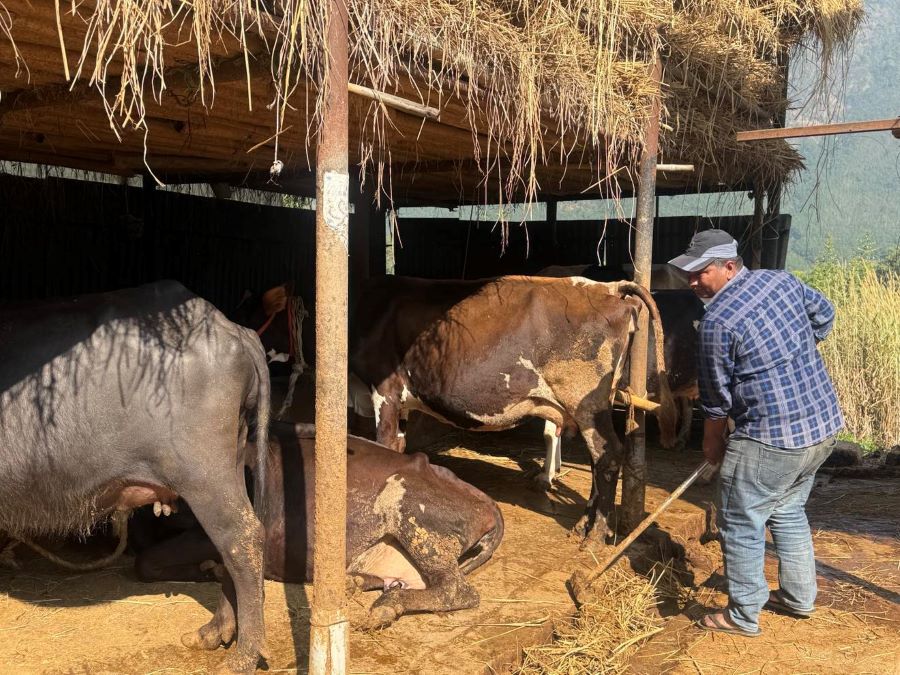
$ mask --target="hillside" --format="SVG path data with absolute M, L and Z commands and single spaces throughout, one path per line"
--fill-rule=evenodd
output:
M 787 265 L 789 269 L 805 269 L 817 257 L 829 236 L 834 240 L 839 256 L 853 255 L 860 246 L 875 246 L 879 253 L 900 243 L 900 141 L 887 132 L 870 133 L 795 140 L 807 166 L 786 189 L 781 211 L 792 215 L 792 231 Z M 796 103 L 787 118 L 788 127 L 819 123 L 888 118 L 900 114 L 900 88 L 895 79 L 900 66 L 900 0 L 866 0 L 867 19 L 858 35 L 855 48 L 841 68 L 833 72 L 823 100 L 810 100 L 810 92 L 817 76 L 804 54 L 796 55 L 791 65 L 790 97 Z M 712 216 L 752 213 L 753 205 L 744 192 L 660 198 L 660 216 L 689 215 Z M 560 203 L 558 214 L 559 219 L 599 219 L 633 215 L 633 200 L 624 200 L 617 206 L 608 202 L 589 201 Z M 456 213 L 462 218 L 496 220 L 501 211 L 491 207 L 482 209 L 461 208 Z M 509 221 L 544 218 L 542 204 L 530 211 L 520 208 L 503 209 Z M 403 216 L 448 217 L 445 209 L 403 209 Z
M 789 268 L 804 268 L 816 257 L 829 234 L 834 240 L 839 254 L 850 254 L 868 238 L 880 249 L 900 243 L 900 141 L 885 132 L 798 140 L 797 146 L 806 160 L 807 168 L 790 188 L 783 205 L 783 211 L 794 215 L 788 263 Z M 827 102 L 815 101 L 789 114 L 788 126 L 818 123 L 887 118 L 900 114 L 900 91 L 896 79 L 900 61 L 900 4 L 893 0 L 866 0 L 867 21 L 861 30 L 844 74 L 836 71 L 835 76 L 845 82 L 843 93 L 835 86 Z M 791 73 L 792 99 L 803 101 L 808 95 L 812 74 L 798 62 Z

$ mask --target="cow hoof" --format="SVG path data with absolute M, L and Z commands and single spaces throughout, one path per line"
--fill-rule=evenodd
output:
M 583 515 L 575 524 L 570 532 L 569 536 L 573 536 L 584 539 L 587 535 L 588 518 L 587 515 Z
M 349 599 L 354 599 L 362 592 L 362 578 L 355 575 L 348 575 L 345 582 L 346 594 Z
M 553 482 L 547 477 L 546 473 L 541 472 L 534 477 L 531 486 L 535 491 L 544 492 L 551 492 L 553 488 Z
M 378 606 L 373 606 L 362 625 L 363 629 L 368 630 L 373 630 L 385 628 L 393 623 L 399 617 L 400 613 L 393 607 L 389 605 L 382 605 Z

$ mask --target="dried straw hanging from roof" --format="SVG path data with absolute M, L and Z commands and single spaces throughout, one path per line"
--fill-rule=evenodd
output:
M 387 92 L 417 90 L 430 106 L 453 100 L 465 110 L 477 158 L 485 171 L 503 172 L 502 193 L 488 198 L 502 202 L 505 195 L 534 196 L 538 190 L 536 168 L 573 162 L 594 167 L 597 182 L 635 163 L 650 99 L 660 90 L 650 78 L 649 61 L 658 50 L 667 64 L 662 92 L 667 126 L 661 145 L 664 158 L 692 163 L 728 183 L 780 181 L 802 165 L 799 156 L 785 143 L 736 145 L 734 131 L 770 124 L 783 105 L 783 74 L 778 65 L 779 54 L 816 45 L 822 74 L 850 41 L 862 17 L 861 0 L 415 0 L 348 0 L 351 24 L 352 80 Z M 82 57 L 73 70 L 102 89 L 112 126 L 143 127 L 147 97 L 161 99 L 173 44 L 193 43 L 200 69 L 199 96 L 205 105 L 214 105 L 215 54 L 245 54 L 249 85 L 263 71 L 274 86 L 272 114 L 279 131 L 292 105 L 307 108 L 312 138 L 318 121 L 319 92 L 314 88 L 325 56 L 323 36 L 328 3 L 321 0 L 98 0 L 83 4 L 59 0 L 60 11 L 79 13 L 87 28 Z M 382 166 L 389 161 L 391 128 L 382 108 L 373 102 L 365 128 L 363 158 Z

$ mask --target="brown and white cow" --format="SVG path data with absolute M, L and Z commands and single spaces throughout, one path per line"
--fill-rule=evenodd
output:
M 694 402 L 699 396 L 697 376 L 697 327 L 704 310 L 703 304 L 692 290 L 653 290 L 652 295 L 659 311 L 664 332 L 664 354 L 668 384 L 678 408 L 678 429 L 675 448 L 685 448 L 690 435 Z M 544 431 L 546 454 L 543 469 L 535 480 L 545 489 L 549 489 L 561 467 L 561 449 L 560 430 L 547 421 Z M 647 389 L 653 397 L 659 390 L 656 374 L 655 353 L 651 348 L 649 356 Z M 620 387 L 627 387 L 629 374 L 625 372 L 620 382 Z
M 664 364 L 659 314 L 650 293 L 633 283 L 602 284 L 583 279 L 558 279 L 512 276 L 486 280 L 458 281 L 387 277 L 370 280 L 359 297 L 352 325 L 351 369 L 372 391 L 378 441 L 401 452 L 405 448 L 399 422 L 404 411 L 416 409 L 463 429 L 490 431 L 512 428 L 528 417 L 538 417 L 561 428 L 578 428 L 591 455 L 593 483 L 585 514 L 575 530 L 586 537 L 607 535 L 606 517 L 612 508 L 621 456 L 621 443 L 613 429 L 610 402 L 626 365 L 638 313 L 645 305 L 651 313 L 659 364 Z M 674 444 L 675 407 L 665 377 L 660 377 L 660 425 L 666 446 Z
M 537 272 L 535 276 L 560 278 L 569 277 L 582 277 L 597 281 L 610 282 L 634 279 L 634 266 L 630 264 L 624 264 L 620 267 L 604 266 L 593 264 L 579 264 L 577 265 L 552 265 L 544 268 Z M 651 269 L 651 279 L 650 286 L 651 290 L 685 290 L 689 288 L 686 274 L 667 264 L 652 264 Z
M 503 518 L 494 500 L 442 467 L 430 464 L 425 454 L 401 455 L 366 439 L 347 436 L 347 555 L 349 580 L 354 589 L 384 589 L 384 593 L 374 604 L 367 623 L 371 628 L 387 625 L 406 612 L 448 611 L 478 606 L 478 593 L 464 577 L 489 559 L 503 537 Z M 310 582 L 313 574 L 314 426 L 272 423 L 266 473 L 265 578 L 294 583 Z M 204 581 L 210 578 L 210 566 L 203 563 L 222 560 L 214 546 L 198 523 L 188 529 L 140 551 L 136 561 L 136 572 L 143 581 Z

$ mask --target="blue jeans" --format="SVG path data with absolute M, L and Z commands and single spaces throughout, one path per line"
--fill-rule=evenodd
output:
M 805 506 L 818 468 L 830 454 L 835 444 L 834 437 L 804 449 L 783 449 L 746 438 L 729 439 L 720 472 L 718 521 L 724 558 L 729 602 L 728 611 L 733 622 L 745 630 L 758 630 L 758 616 L 770 593 L 764 573 L 765 543 L 765 527 L 770 529 L 779 563 L 779 585 L 783 603 L 802 612 L 813 608 L 817 592 L 815 562 L 811 534 L 805 511 Z

